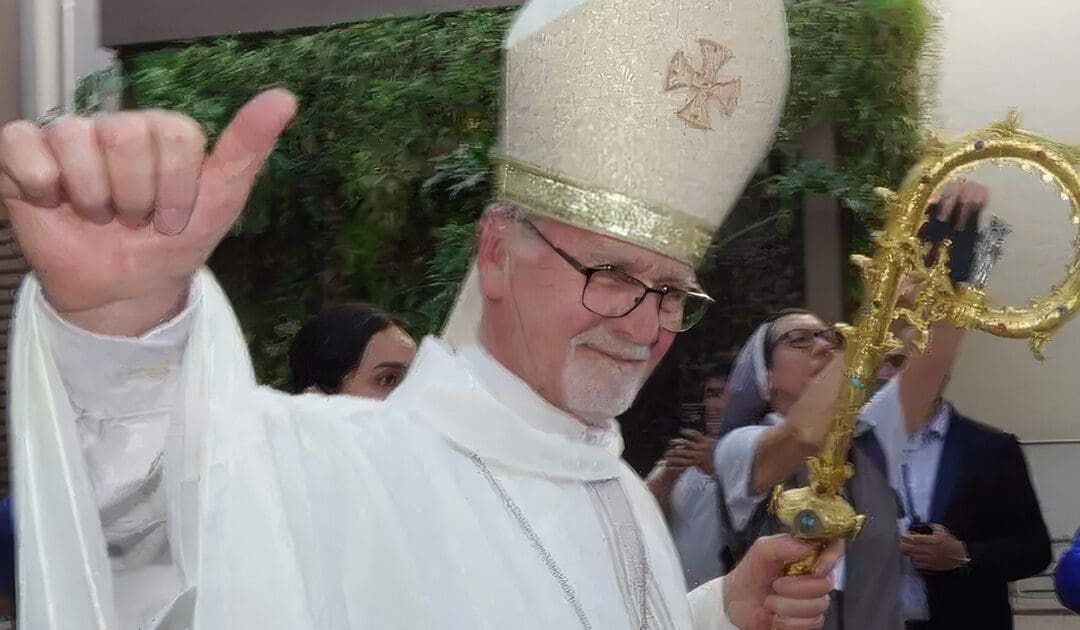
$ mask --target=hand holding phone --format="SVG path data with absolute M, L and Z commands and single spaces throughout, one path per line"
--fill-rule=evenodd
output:
M 951 242 L 949 262 L 950 278 L 955 284 L 969 280 L 974 263 L 975 248 L 978 236 L 979 215 L 990 199 L 987 187 L 975 182 L 960 181 L 947 184 L 937 198 L 930 203 L 927 209 L 928 221 L 922 232 L 922 238 L 933 245 L 926 261 L 929 266 L 937 259 L 939 244 L 947 238 Z
M 933 535 L 934 530 L 931 524 L 919 523 L 917 524 L 912 524 L 908 529 L 909 534 L 925 535 L 926 536 Z

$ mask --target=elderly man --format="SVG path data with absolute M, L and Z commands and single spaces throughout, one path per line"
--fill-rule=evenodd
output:
M 241 110 L 208 157 L 198 125 L 179 115 L 154 111 L 61 120 L 46 130 L 18 122 L 0 133 L 3 197 L 34 273 L 23 288 L 12 365 L 23 626 L 37 628 L 677 628 L 813 628 L 822 622 L 836 549 L 822 556 L 816 575 L 780 579 L 783 567 L 807 551 L 785 536 L 762 541 L 733 573 L 688 593 L 661 514 L 641 481 L 620 460 L 621 439 L 613 417 L 625 410 L 677 334 L 696 323 L 709 301 L 696 285 L 693 267 L 771 141 L 784 99 L 787 62 L 781 1 L 548 0 L 527 4 L 509 34 L 498 199 L 483 216 L 477 264 L 457 318 L 456 352 L 437 340 L 425 340 L 409 377 L 386 403 L 316 396 L 287 397 L 256 388 L 241 334 L 226 299 L 202 264 L 239 215 L 262 164 L 296 109 L 292 96 L 281 91 L 264 92 Z

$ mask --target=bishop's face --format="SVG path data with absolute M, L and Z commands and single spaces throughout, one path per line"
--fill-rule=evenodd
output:
M 604 317 L 584 306 L 583 299 L 587 278 L 567 257 L 590 269 L 611 265 L 651 287 L 697 288 L 692 269 L 682 263 L 629 244 L 554 221 L 533 218 L 532 223 L 520 222 L 502 226 L 504 251 L 497 255 L 486 235 L 482 235 L 480 262 L 482 283 L 486 299 L 483 330 L 485 344 L 493 355 L 551 403 L 591 425 L 619 415 L 631 406 L 649 375 L 670 348 L 676 334 L 661 328 L 657 293 L 648 293 L 637 307 L 623 317 Z

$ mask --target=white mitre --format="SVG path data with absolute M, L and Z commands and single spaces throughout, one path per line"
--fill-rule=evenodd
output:
M 505 41 L 505 91 L 496 160 L 496 201 L 644 247 L 696 267 L 703 261 L 713 237 L 772 144 L 785 101 L 789 62 L 783 0 L 532 0 L 520 12 Z M 455 347 L 476 340 L 482 307 L 482 297 L 474 264 L 443 335 Z

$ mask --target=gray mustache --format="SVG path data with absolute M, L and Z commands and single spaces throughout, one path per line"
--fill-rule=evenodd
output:
M 642 346 L 635 344 L 629 344 L 607 340 L 600 342 L 586 339 L 582 339 L 575 344 L 577 346 L 588 346 L 596 350 L 623 360 L 634 361 L 646 361 L 650 358 L 651 352 L 649 347 Z

